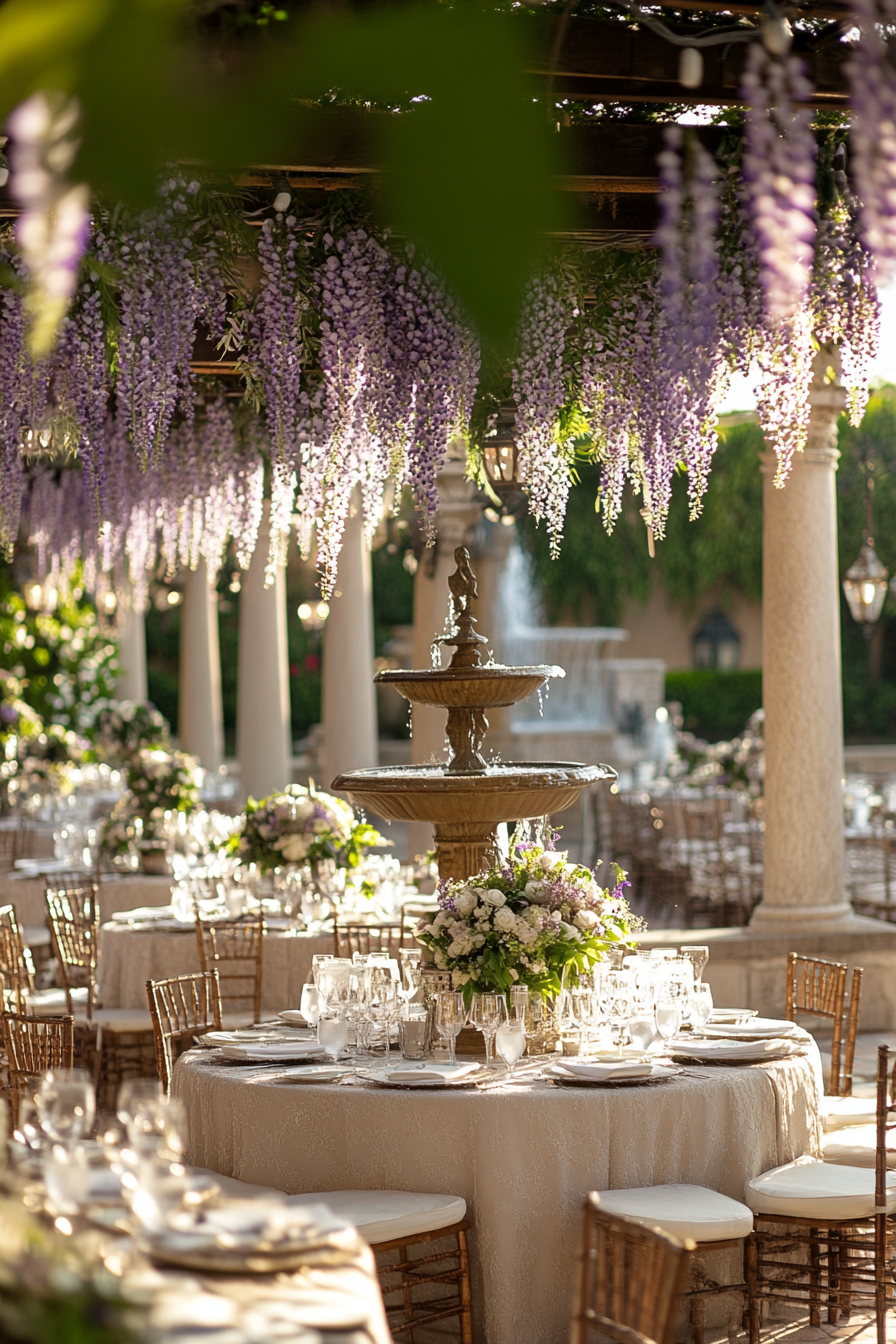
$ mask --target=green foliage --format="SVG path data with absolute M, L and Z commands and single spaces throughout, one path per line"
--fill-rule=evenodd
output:
M 702 670 L 667 672 L 665 684 L 666 700 L 679 702 L 682 707 L 683 728 L 710 742 L 732 739 L 742 732 L 749 717 L 762 706 L 762 670 L 724 671 Z
M 0 565 L 0 656 L 4 667 L 22 682 L 22 699 L 46 722 L 83 732 L 90 729 L 99 710 L 113 696 L 118 670 L 117 646 L 114 637 L 100 627 L 94 605 L 86 599 L 79 585 L 68 588 L 60 584 L 57 609 L 51 613 L 30 611 L 7 564 Z

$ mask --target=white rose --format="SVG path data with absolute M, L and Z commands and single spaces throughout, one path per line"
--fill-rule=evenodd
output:
M 560 930 L 566 938 L 575 941 L 580 940 L 580 932 L 573 925 L 561 920 L 560 926 Z
M 573 922 L 578 929 L 585 931 L 594 927 L 598 922 L 598 917 L 592 910 L 585 909 L 579 911 L 575 916 Z
M 530 945 L 539 939 L 539 931 L 534 928 L 523 919 L 517 919 L 514 930 L 516 936 L 520 942 L 526 945 Z
M 448 927 L 448 931 L 453 939 L 457 939 L 462 938 L 469 933 L 469 927 L 465 921 L 459 920 L 454 920 Z
M 494 926 L 503 932 L 508 932 L 514 929 L 517 922 L 516 916 L 510 908 L 506 906 L 497 910 L 494 917 Z
M 307 853 L 307 844 L 305 838 L 300 835 L 290 834 L 278 841 L 277 846 L 285 859 L 290 862 L 297 862 L 305 858 Z
M 494 889 L 488 889 L 481 893 L 481 900 L 498 909 L 506 904 L 506 897 L 500 890 Z
M 538 862 L 543 871 L 547 873 L 558 867 L 566 864 L 567 856 L 567 852 L 551 851 L 545 851 L 539 858 Z
M 457 912 L 463 916 L 471 914 L 477 903 L 477 893 L 468 887 L 464 887 L 454 898 L 454 902 Z
M 546 903 L 545 884 L 543 881 L 533 880 L 526 884 L 525 891 L 525 895 L 529 900 L 538 904 Z
M 447 960 L 441 949 L 436 949 L 434 952 L 434 959 L 436 967 L 443 970 L 447 968 Z
M 474 912 L 475 919 L 480 920 L 490 921 L 491 911 L 487 905 L 478 905 Z
M 528 908 L 522 913 L 521 918 L 530 926 L 536 929 L 541 926 L 542 913 L 536 905 Z
M 452 913 L 441 909 L 434 918 L 432 928 L 437 930 L 452 922 Z

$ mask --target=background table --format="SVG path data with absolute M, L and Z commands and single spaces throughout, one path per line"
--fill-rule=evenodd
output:
M 101 926 L 99 933 L 97 983 L 100 1003 L 106 1008 L 146 1008 L 145 980 L 192 974 L 200 970 L 196 933 L 194 924 L 184 925 L 181 930 L 160 929 L 112 923 Z M 300 1005 L 302 985 L 310 980 L 313 954 L 332 954 L 335 949 L 333 932 L 317 935 L 268 929 L 264 937 L 262 975 L 262 1010 L 265 1014 Z
M 189 1118 L 189 1160 L 218 1172 L 292 1193 L 346 1189 L 400 1189 L 463 1195 L 472 1224 L 471 1248 L 476 1335 L 491 1344 L 566 1344 L 582 1206 L 587 1191 L 665 1183 L 699 1183 L 741 1200 L 747 1179 L 803 1154 L 819 1154 L 819 1058 L 814 1043 L 806 1056 L 760 1066 L 693 1070 L 669 1083 L 653 1087 L 608 1089 L 561 1088 L 533 1081 L 495 1090 L 413 1091 L 360 1085 L 290 1086 L 269 1070 L 223 1066 L 203 1051 L 188 1052 L 175 1067 L 172 1091 L 184 1100 Z
M 170 876 L 153 876 L 141 874 L 103 875 L 100 885 L 99 900 L 101 918 L 107 919 L 116 912 L 143 906 L 159 906 L 168 904 L 171 898 L 172 880 Z M 54 876 L 26 876 L 14 871 L 0 876 L 0 904 L 11 904 L 15 905 L 19 925 L 25 927 L 43 927 L 46 923 L 45 885 Z M 89 880 L 93 874 L 85 874 L 85 879 Z

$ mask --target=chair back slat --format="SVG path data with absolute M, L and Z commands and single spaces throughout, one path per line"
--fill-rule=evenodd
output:
M 26 996 L 34 991 L 33 971 L 24 944 L 14 905 L 0 906 L 0 973 L 3 977 L 5 989 L 3 1002 L 19 1013 L 24 1013 L 26 1008 Z
M 585 1202 L 582 1236 L 578 1260 L 570 1344 L 589 1344 L 606 1337 L 618 1344 L 671 1344 L 677 1309 L 688 1274 L 687 1253 L 695 1248 L 694 1241 L 682 1241 L 629 1219 L 601 1211 L 598 1194 L 590 1193 Z
M 831 1052 L 831 1095 L 838 1095 L 841 1077 L 841 1052 L 843 1033 L 847 965 L 817 958 L 805 957 L 792 952 L 788 956 L 786 991 L 786 1018 L 795 1022 L 797 1013 L 832 1019 L 833 1033 Z
M 7 1057 L 7 1071 L 14 1122 L 17 1123 L 20 1100 L 27 1090 L 48 1068 L 72 1068 L 74 1044 L 74 1026 L 72 1017 L 42 1017 L 6 1012 L 2 1016 L 3 1041 Z
M 251 1015 L 253 1023 L 259 1021 L 261 1013 L 263 955 L 265 928 L 263 916 L 259 914 L 258 918 L 211 921 L 196 920 L 196 931 L 201 970 L 205 972 L 216 971 L 218 975 L 222 1013 L 226 1015 Z
M 221 1004 L 217 970 L 182 976 L 160 981 L 146 981 L 146 987 L 153 1028 L 159 1077 L 166 1093 L 170 1090 L 171 1076 L 177 1057 L 192 1045 L 194 1038 L 221 1027 Z
M 831 1095 L 852 1096 L 853 1075 L 863 968 L 856 966 L 853 970 L 848 1003 L 845 1009 L 845 1034 L 843 1046 L 842 1065 L 838 1092 L 833 1092 L 833 1077 Z
M 335 956 L 352 958 L 356 952 L 360 955 L 368 955 L 372 953 L 381 953 L 397 960 L 399 949 L 404 945 L 416 945 L 416 940 L 408 944 L 403 944 L 403 929 L 401 923 L 395 923 L 374 925 L 345 923 L 341 924 L 337 922 L 335 926 Z
M 97 884 L 86 879 L 81 875 L 75 875 L 78 881 L 59 883 L 56 878 L 46 884 L 45 894 L 50 931 L 57 964 L 57 971 L 66 995 L 68 1011 L 73 1012 L 72 989 L 87 988 L 87 1017 L 92 1020 L 95 998 L 99 916 Z

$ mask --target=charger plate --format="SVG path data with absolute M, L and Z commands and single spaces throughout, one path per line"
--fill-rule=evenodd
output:
M 422 1079 L 418 1081 L 394 1081 L 388 1078 L 384 1072 L 359 1069 L 356 1076 L 362 1080 L 378 1086 L 408 1090 L 442 1090 L 475 1087 L 483 1081 L 484 1075 L 478 1071 L 468 1074 L 456 1079 Z
M 550 1067 L 547 1071 L 547 1076 L 550 1080 L 563 1086 L 575 1086 L 593 1088 L 609 1088 L 654 1086 L 672 1081 L 684 1072 L 681 1067 L 674 1065 L 669 1067 L 656 1066 L 658 1071 L 646 1077 L 626 1077 L 599 1079 L 593 1079 L 562 1073 L 558 1066 Z

